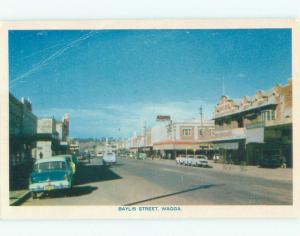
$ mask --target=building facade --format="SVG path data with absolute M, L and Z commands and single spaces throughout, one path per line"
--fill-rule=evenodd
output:
M 213 145 L 206 140 L 210 140 L 214 134 L 214 121 L 207 121 L 191 120 L 193 121 L 179 122 L 172 122 L 172 121 L 168 124 L 161 130 L 165 132 L 161 141 L 154 140 L 153 145 L 153 150 L 160 155 L 164 156 L 168 158 L 173 159 L 179 155 L 194 154 L 205 154 L 212 157 Z
M 37 137 L 36 158 L 39 158 L 38 159 L 50 157 L 59 153 L 60 147 L 59 133 L 56 130 L 56 120 L 53 118 L 44 117 L 46 118 L 38 118 L 37 127 Z
M 32 164 L 33 151 L 36 146 L 36 142 L 35 138 L 36 132 L 37 118 L 32 112 L 32 107 L 31 102 L 27 99 L 21 98 L 23 99 L 19 100 L 11 94 L 9 94 L 9 154 L 10 176 L 10 187 L 15 188 L 19 183 L 22 178 L 27 178 L 27 177 L 31 170 Z
M 259 91 L 252 97 L 247 96 L 241 99 L 231 99 L 226 96 L 222 96 L 218 104 L 215 109 L 214 117 L 215 125 L 215 134 L 212 142 L 226 161 L 237 163 L 247 163 L 256 165 L 264 158 L 271 155 L 277 155 L 281 157 L 288 166 L 292 166 L 292 80 L 290 80 L 286 86 L 279 85 L 268 91 Z
M 169 116 L 158 116 L 156 124 L 152 127 L 146 127 L 143 135 L 135 135 L 129 139 L 129 145 L 131 150 L 135 152 L 143 152 L 150 156 L 158 158 L 162 158 L 175 159 L 175 156 L 189 154 L 205 154 L 212 157 L 213 146 L 212 143 L 206 141 L 211 139 L 214 134 L 214 121 L 203 121 L 195 120 L 184 122 L 173 122 Z

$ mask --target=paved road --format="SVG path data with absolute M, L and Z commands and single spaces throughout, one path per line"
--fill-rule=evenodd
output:
M 22 205 L 131 205 L 135 204 L 146 205 L 244 205 L 252 204 L 273 205 L 292 204 L 292 180 L 288 178 L 278 179 L 250 176 L 241 172 L 222 171 L 215 168 L 210 169 L 180 166 L 176 166 L 175 162 L 165 161 L 137 160 L 128 160 L 120 159 L 117 165 L 108 167 L 102 166 L 100 159 L 94 158 L 90 164 L 83 162 L 78 171 L 77 184 L 71 192 L 67 193 L 53 193 L 49 195 L 43 194 L 40 199 L 29 199 Z

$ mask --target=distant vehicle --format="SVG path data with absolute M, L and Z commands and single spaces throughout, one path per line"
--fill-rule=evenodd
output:
M 69 189 L 73 186 L 74 178 L 74 174 L 69 162 L 64 156 L 56 156 L 48 158 L 42 159 L 37 160 L 34 166 L 33 172 L 31 174 L 29 181 L 29 189 L 31 193 L 32 198 L 37 198 L 37 194 L 43 192 L 47 192 L 56 190 L 60 190 Z
M 213 161 L 216 163 L 220 161 L 222 158 L 220 154 L 215 154 L 213 157 Z
M 103 158 L 103 153 L 102 152 L 98 152 L 96 156 L 101 158 L 102 156 Z
M 131 152 L 127 154 L 127 158 L 135 158 L 135 153 Z
M 116 156 L 114 152 L 106 152 L 103 157 L 103 161 L 102 159 L 103 165 L 112 164 L 116 164 L 117 160 L 116 161 Z
M 85 160 L 88 158 L 92 157 L 91 156 L 89 152 L 83 152 L 82 155 L 82 159 Z
M 125 153 L 121 153 L 120 156 L 122 158 L 127 158 L 127 154 Z
M 137 154 L 136 159 L 141 160 L 145 160 L 147 158 L 147 154 L 145 153 L 138 153 L 138 156 Z
M 94 151 L 90 151 L 90 157 L 95 157 L 96 155 Z
M 81 151 L 78 155 L 78 160 L 83 160 L 83 157 L 84 153 L 82 152 Z
M 180 165 L 184 164 L 185 159 L 186 157 L 181 155 L 177 157 L 176 156 L 176 160 L 175 158 L 177 164 L 181 164 Z

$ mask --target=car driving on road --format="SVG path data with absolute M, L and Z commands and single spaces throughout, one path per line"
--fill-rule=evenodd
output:
M 52 157 L 38 160 L 34 165 L 34 168 L 29 180 L 29 189 L 31 193 L 32 198 L 36 198 L 38 193 L 52 191 L 57 190 L 61 190 L 70 189 L 73 185 L 74 178 L 74 174 L 72 168 L 67 160 L 65 156 L 54 156 Z
M 108 151 L 109 152 L 105 152 L 105 154 L 104 154 L 102 162 L 103 162 L 103 165 L 114 164 L 116 164 L 117 160 L 116 159 L 116 154 L 114 152 Z

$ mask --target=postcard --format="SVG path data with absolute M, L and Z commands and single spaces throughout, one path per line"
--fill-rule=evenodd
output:
M 198 19 L 164 20 L 153 20 L 43 21 L 24 21 L 4 22 L 0 23 L 1 79 L 1 210 L 3 219 L 53 219 L 160 218 L 260 217 L 299 217 L 299 179 L 300 175 L 299 146 L 299 88 L 300 54 L 299 23 L 292 19 Z

